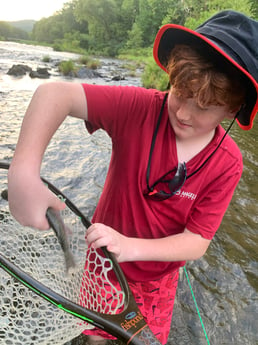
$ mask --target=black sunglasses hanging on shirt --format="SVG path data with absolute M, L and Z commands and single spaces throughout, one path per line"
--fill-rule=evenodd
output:
M 186 167 L 185 163 L 179 163 L 177 168 L 175 168 L 169 171 L 157 180 L 150 186 L 149 182 L 151 163 L 152 156 L 154 148 L 157 135 L 161 120 L 164 108 L 168 95 L 168 93 L 166 93 L 163 101 L 159 116 L 155 130 L 153 135 L 148 162 L 146 178 L 147 186 L 147 190 L 143 193 L 145 197 L 149 198 L 153 200 L 160 201 L 165 200 L 169 198 L 179 191 L 183 185 L 186 179 L 187 174 Z

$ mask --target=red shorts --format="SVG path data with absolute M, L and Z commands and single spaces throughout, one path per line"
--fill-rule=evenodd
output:
M 170 330 L 173 310 L 175 296 L 177 287 L 179 271 L 177 270 L 169 274 L 158 280 L 143 282 L 128 282 L 137 304 L 146 322 L 156 337 L 162 344 L 166 344 Z M 99 329 L 94 328 L 89 330 L 85 330 L 83 333 L 87 335 L 98 335 L 108 339 L 115 339 L 114 337 Z

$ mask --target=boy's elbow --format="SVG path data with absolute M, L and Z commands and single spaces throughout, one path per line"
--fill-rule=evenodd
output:
M 192 244 L 192 250 L 193 248 L 192 255 L 192 260 L 197 260 L 204 256 L 210 244 L 211 240 L 206 239 L 201 236 L 201 235 L 193 233 L 186 229 L 185 232 L 189 236 L 191 237 L 190 241 Z
M 206 253 L 208 248 L 211 241 L 203 238 L 201 238 L 201 243 L 199 247 L 199 249 L 196 254 L 197 254 L 195 260 L 202 258 Z
M 196 260 L 200 259 L 205 255 L 208 248 L 208 246 L 203 248 L 199 248 L 199 249 L 196 253 L 196 257 L 192 260 Z

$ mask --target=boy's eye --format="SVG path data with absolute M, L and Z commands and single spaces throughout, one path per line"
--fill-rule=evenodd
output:
M 202 111 L 207 111 L 208 109 L 208 107 L 205 107 L 197 104 L 197 107 Z

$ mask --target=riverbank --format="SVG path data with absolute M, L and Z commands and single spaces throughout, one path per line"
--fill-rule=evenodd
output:
M 125 67 L 123 68 L 127 70 L 127 74 L 133 77 L 140 77 L 141 81 L 141 85 L 147 88 L 155 88 L 161 90 L 166 90 L 168 82 L 168 75 L 158 67 L 154 61 L 151 48 L 133 49 L 121 51 L 119 55 L 115 58 L 99 55 L 90 55 L 87 51 L 80 49 L 72 49 L 69 51 L 55 50 L 55 47 L 47 46 L 44 44 L 31 41 L 20 41 L 18 42 L 9 42 L 12 43 L 16 43 L 30 46 L 35 46 L 44 48 L 53 51 L 60 55 L 65 54 L 72 54 L 77 56 L 78 60 L 71 59 L 62 61 L 61 72 L 66 76 L 76 77 L 77 71 L 81 68 L 80 65 L 84 65 L 84 67 L 91 69 L 98 69 L 101 60 L 112 60 L 122 62 L 118 65 Z M 51 58 L 47 55 L 42 58 L 46 62 Z

